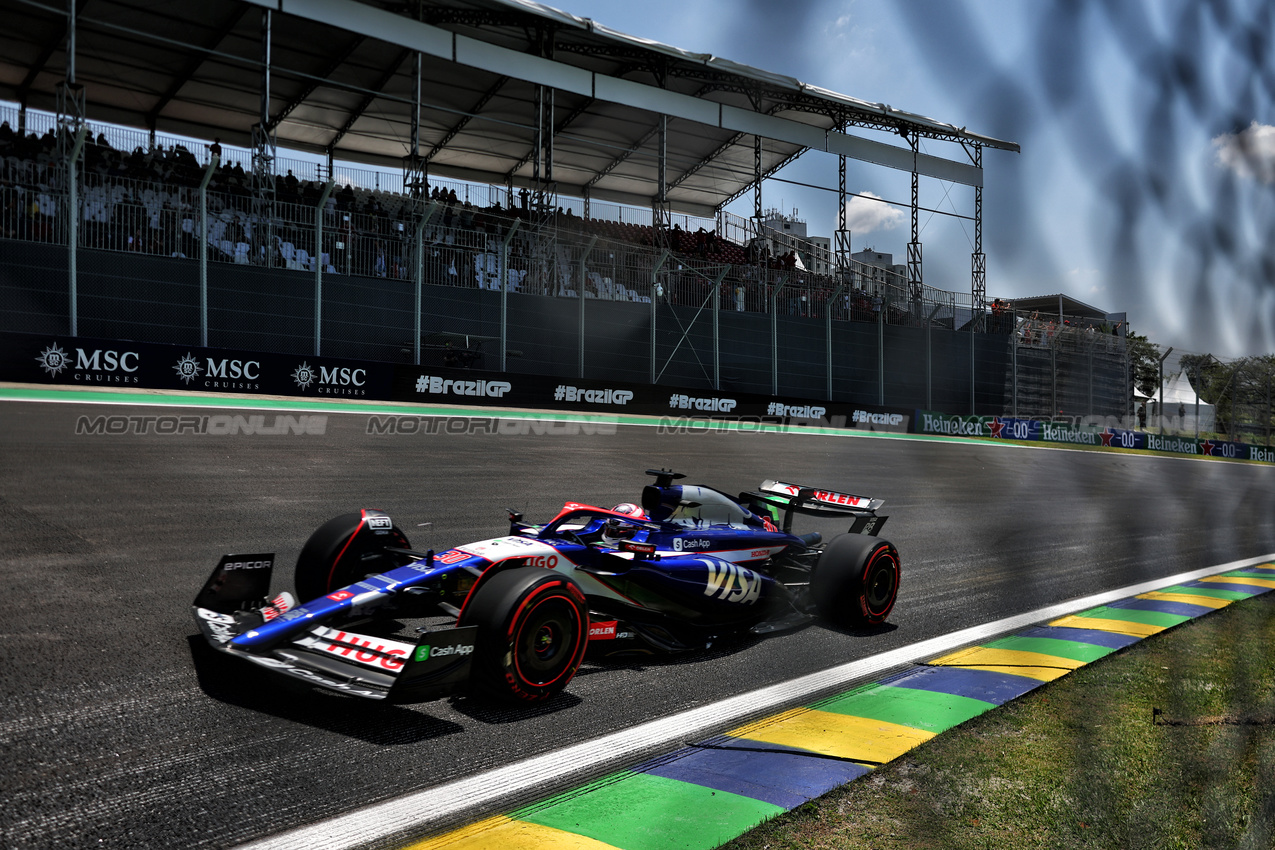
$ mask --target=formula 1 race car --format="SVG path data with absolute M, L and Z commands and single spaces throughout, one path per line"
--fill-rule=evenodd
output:
M 366 698 L 418 701 L 469 692 L 517 701 L 543 701 L 564 689 L 589 651 L 601 655 L 683 652 L 707 647 L 720 638 L 792 630 L 821 618 L 843 626 L 882 624 L 893 607 L 900 579 L 900 560 L 894 545 L 875 536 L 888 518 L 877 513 L 881 500 L 771 481 L 734 498 L 710 487 L 675 484 L 683 475 L 666 470 L 647 470 L 656 480 L 644 488 L 640 503 L 606 509 L 569 501 L 548 524 L 534 526 L 512 511 L 508 535 L 437 552 L 413 550 L 404 534 L 384 512 L 369 509 L 336 517 L 319 527 L 301 550 L 294 574 L 301 607 L 289 592 L 268 598 L 274 554 L 225 555 L 193 602 L 193 613 L 203 636 L 216 650 L 315 685 Z M 850 529 L 823 545 L 819 532 L 798 536 L 790 531 L 794 513 L 851 519 Z

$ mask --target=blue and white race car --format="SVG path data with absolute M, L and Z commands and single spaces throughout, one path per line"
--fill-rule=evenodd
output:
M 384 512 L 367 509 L 337 517 L 319 527 L 304 546 L 294 572 L 298 599 L 286 592 L 269 598 L 274 554 L 226 555 L 192 604 L 195 620 L 208 644 L 223 653 L 314 685 L 362 697 L 416 702 L 466 692 L 531 703 L 548 699 L 567 686 L 587 654 L 686 653 L 727 637 L 792 630 L 822 618 L 842 626 L 877 625 L 890 615 L 900 582 L 900 560 L 895 546 L 877 536 L 885 522 L 880 500 L 770 480 L 736 498 L 709 487 L 678 484 L 683 475 L 667 470 L 647 470 L 656 480 L 644 488 L 640 502 L 607 509 L 568 501 L 549 523 L 534 526 L 512 512 L 507 535 L 438 552 L 413 550 L 405 535 Z M 791 529 L 794 514 L 850 518 L 850 529 L 824 544 L 818 532 L 798 536 Z

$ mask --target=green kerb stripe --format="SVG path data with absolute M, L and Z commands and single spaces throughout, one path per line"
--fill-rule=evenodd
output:
M 810 707 L 844 715 L 888 722 L 936 733 L 946 730 L 995 707 L 993 703 L 962 696 L 911 688 L 888 686 L 875 686 L 869 689 L 861 689 L 820 702 Z
M 1247 599 L 1251 597 L 1251 593 L 1200 587 L 1188 587 L 1180 585 L 1176 585 L 1172 587 L 1162 589 L 1156 592 L 1163 593 L 1194 595 L 1236 601 Z
M 1012 636 L 983 644 L 989 648 L 1030 652 L 1089 663 L 1115 651 L 1115 648 L 1059 639 L 1049 638 Z
M 784 811 L 781 807 L 743 796 L 649 774 L 624 773 L 616 775 L 511 814 L 511 818 L 586 836 L 628 850 L 711 850 Z
M 1076 614 L 1077 617 L 1103 619 L 1137 623 L 1165 627 L 1174 626 L 1192 619 L 1191 617 L 1150 611 L 1106 607 L 1104 606 Z

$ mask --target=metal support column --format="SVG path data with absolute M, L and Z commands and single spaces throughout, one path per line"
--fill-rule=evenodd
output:
M 336 186 L 330 178 L 325 184 L 315 209 L 314 230 L 315 295 L 314 356 L 321 356 L 322 285 L 324 268 L 322 247 L 323 229 L 323 214 L 327 201 Z
M 199 202 L 199 277 L 200 299 L 199 315 L 200 333 L 200 347 L 208 347 L 208 255 L 207 188 L 220 164 L 220 155 L 213 154 L 203 174 L 198 192 Z
M 885 402 L 884 390 L 885 378 L 884 339 L 884 318 L 885 308 L 889 305 L 882 303 L 882 309 L 877 311 L 878 361 L 878 405 L 884 406 Z
M 920 137 L 919 132 L 913 132 L 908 138 L 913 154 L 914 165 L 911 175 L 910 232 L 911 238 L 907 246 L 907 271 L 911 297 L 914 305 L 921 304 L 923 292 L 923 278 L 922 247 L 919 237 L 919 174 L 916 163 L 919 152 Z
M 506 370 L 506 353 L 508 338 L 508 310 L 507 301 L 509 276 L 509 246 L 521 223 L 520 219 L 515 218 L 501 242 L 500 259 L 500 343 L 499 366 L 501 373 Z
M 532 160 L 532 219 L 544 221 L 553 213 L 556 206 L 553 184 L 553 126 L 555 91 L 551 87 L 536 85 L 536 96 L 535 154 Z
M 983 208 L 982 185 L 977 185 L 974 190 L 974 248 L 971 264 L 971 301 L 977 328 L 982 329 L 987 307 L 986 296 L 986 271 L 985 256 L 983 252 Z M 982 170 L 982 145 L 975 145 L 973 149 L 973 165 Z
M 271 83 L 272 10 L 262 9 L 261 56 L 262 75 L 261 82 L 259 120 L 252 128 L 252 171 L 253 179 L 251 237 L 252 252 L 251 261 L 269 266 L 273 265 L 274 254 L 273 235 L 275 216 L 275 173 L 276 145 L 269 114 Z
M 670 256 L 668 250 L 661 250 L 652 268 L 651 274 L 650 297 L 651 308 L 650 315 L 649 344 L 650 374 L 650 382 L 653 386 L 656 382 L 656 354 L 657 310 L 658 300 L 663 290 L 656 281 L 661 269 Z
M 851 233 L 847 227 L 847 220 L 846 160 L 845 156 L 838 156 L 838 224 L 834 239 L 834 256 L 835 266 L 834 273 L 842 284 L 847 284 L 851 265 Z M 848 126 L 842 121 L 840 129 L 844 133 Z
M 832 329 L 832 306 L 846 288 L 845 282 L 840 282 L 835 287 L 825 306 L 825 337 L 826 371 L 826 399 L 830 402 L 833 398 L 833 352 Z
M 78 194 L 79 163 L 87 129 L 85 124 L 86 104 L 84 88 L 76 83 L 76 61 L 77 13 L 75 0 L 67 0 L 67 38 L 66 43 L 67 59 L 66 76 L 57 88 L 57 137 L 61 164 L 66 169 L 67 199 L 69 329 L 71 336 L 78 336 L 78 233 L 81 216 Z M 20 115 L 20 131 L 25 129 L 25 98 Z
M 760 235 L 760 227 L 763 215 L 762 206 L 762 180 L 763 176 L 762 167 L 762 136 L 754 136 L 754 221 L 758 231 L 756 235 Z
M 414 55 L 413 88 L 411 110 L 410 135 L 410 150 L 403 163 L 403 185 L 411 197 L 418 202 L 428 189 L 427 176 L 427 164 L 420 154 L 420 107 L 422 83 L 422 55 L 418 50 Z M 420 6 L 416 8 L 419 15 Z
M 771 332 L 772 390 L 772 395 L 778 395 L 778 331 L 777 326 L 778 298 L 781 291 L 788 282 L 788 276 L 784 275 L 771 294 L 770 300 Z
M 667 115 L 661 115 L 659 124 L 657 160 L 657 190 L 652 206 L 655 246 L 661 249 L 670 247 L 671 213 L 667 196 L 667 132 L 668 119 Z
M 413 234 L 414 261 L 413 266 L 414 293 L 413 348 L 413 365 L 421 366 L 421 347 L 424 267 L 424 243 L 423 232 L 436 210 L 436 204 L 432 201 L 418 217 Z
M 720 391 L 721 387 L 720 372 L 720 306 L 721 286 L 726 275 L 730 270 L 731 266 L 724 266 L 714 280 L 713 291 L 713 389 Z
M 585 310 L 587 274 L 587 260 L 598 239 L 598 235 L 592 235 L 580 254 L 578 266 L 577 288 L 578 294 L 578 374 L 579 379 L 584 379 L 585 355 Z

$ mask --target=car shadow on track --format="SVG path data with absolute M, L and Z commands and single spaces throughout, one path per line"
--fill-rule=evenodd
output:
M 480 697 L 458 696 L 451 699 L 449 704 L 452 709 L 478 722 L 491 725 L 522 722 L 532 718 L 549 715 L 575 708 L 583 703 L 583 699 L 569 692 L 561 692 L 542 703 L 505 703 Z
M 412 744 L 462 732 L 464 726 L 436 718 L 404 706 L 326 691 L 289 679 L 227 656 L 211 648 L 200 635 L 190 635 L 188 640 L 199 686 L 209 696 L 221 702 L 380 745 Z
M 888 622 L 880 624 L 851 627 L 842 627 L 824 623 L 822 627 L 832 632 L 854 637 L 874 637 L 888 634 L 898 629 L 898 624 Z

